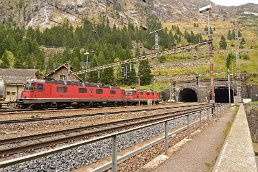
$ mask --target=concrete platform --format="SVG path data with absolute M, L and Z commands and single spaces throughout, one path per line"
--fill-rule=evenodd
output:
M 219 154 L 219 150 L 224 141 L 225 135 L 225 131 L 229 122 L 232 118 L 233 108 L 225 113 L 218 119 L 212 120 L 208 126 L 204 126 L 200 132 L 191 136 L 191 140 L 186 140 L 184 144 L 180 145 L 180 148 L 176 149 L 173 147 L 169 149 L 169 155 L 168 159 L 163 164 L 159 164 L 156 169 L 148 169 L 152 162 L 151 162 L 141 169 L 140 168 L 139 172 L 150 172 L 148 171 L 157 172 L 203 172 L 210 171 L 214 164 L 215 164 L 216 158 Z
M 228 137 L 221 151 L 221 153 L 213 170 L 215 172 L 223 172 L 227 171 L 242 172 L 242 171 L 249 172 L 257 172 L 256 161 L 250 133 L 248 125 L 245 111 L 243 105 L 241 104 L 239 108 L 239 110 L 232 126 L 232 128 Z

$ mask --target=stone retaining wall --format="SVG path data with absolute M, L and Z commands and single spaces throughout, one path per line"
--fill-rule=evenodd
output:
M 254 143 L 258 143 L 258 105 L 245 105 L 245 109 L 247 117 L 248 123 L 249 126 L 252 139 L 252 140 Z

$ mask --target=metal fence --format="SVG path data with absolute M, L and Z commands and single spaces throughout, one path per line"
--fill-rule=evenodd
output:
M 225 111 L 226 108 L 230 108 L 228 104 L 224 104 L 222 105 L 218 105 L 214 107 L 211 106 L 196 110 L 191 111 L 191 113 L 187 113 L 173 117 L 168 119 L 153 123 L 142 126 L 137 127 L 123 131 L 121 131 L 103 136 L 83 141 L 81 141 L 61 147 L 29 155 L 22 157 L 4 161 L 0 162 L 0 168 L 4 168 L 13 165 L 43 157 L 74 148 L 107 139 L 112 139 L 112 161 L 105 164 L 94 169 L 95 172 L 102 171 L 112 167 L 112 171 L 115 172 L 117 171 L 118 163 L 122 162 L 127 159 L 163 141 L 164 141 L 164 150 L 165 154 L 168 154 L 168 143 L 170 138 L 179 133 L 183 131 L 187 130 L 187 138 L 190 138 L 190 128 L 191 126 L 199 123 L 200 128 L 204 119 L 210 119 L 215 116 L 215 117 Z M 120 135 L 153 126 L 158 124 L 164 124 L 164 136 L 149 143 L 131 152 L 119 157 L 119 159 L 117 155 L 118 151 L 118 144 L 117 137 Z M 179 119 L 184 119 L 182 118 L 186 118 L 186 126 L 182 127 L 171 133 L 169 133 L 168 124 L 171 121 Z M 190 122 L 190 117 L 197 114 L 199 115 L 198 120 L 194 120 L 191 124 Z

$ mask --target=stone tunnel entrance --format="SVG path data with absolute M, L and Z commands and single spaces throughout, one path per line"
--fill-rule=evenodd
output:
M 215 89 L 215 102 L 218 103 L 228 103 L 229 101 L 228 88 L 226 87 L 219 87 Z M 232 104 L 234 101 L 234 96 L 232 88 L 230 91 L 231 101 Z
M 188 88 L 184 88 L 184 89 L 180 91 L 178 98 L 178 101 L 181 102 L 198 102 L 198 100 L 197 93 L 192 89 Z

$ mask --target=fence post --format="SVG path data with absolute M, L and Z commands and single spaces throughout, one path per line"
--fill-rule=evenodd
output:
M 191 113 L 187 115 L 187 138 L 190 139 L 190 118 L 189 118 Z
M 112 172 L 117 172 L 117 135 L 114 135 L 112 138 L 112 143 L 113 141 L 112 146 Z
M 165 154 L 168 155 L 168 121 L 165 121 Z

